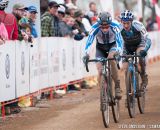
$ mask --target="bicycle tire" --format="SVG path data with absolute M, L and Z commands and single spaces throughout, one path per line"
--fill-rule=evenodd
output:
M 103 122 L 104 125 L 107 129 L 109 126 L 109 102 L 108 101 L 109 99 L 106 89 L 107 88 L 106 77 L 102 75 L 100 81 L 100 90 L 101 88 L 100 93 L 100 103 L 101 107 L 100 105 L 101 109 Z
M 127 105 L 128 111 L 130 118 L 134 118 L 135 116 L 135 98 L 133 84 L 133 72 L 129 71 L 127 71 L 126 78 L 126 82 L 125 80 L 126 84 L 126 89 L 127 101 Z
M 137 71 L 136 75 L 137 85 L 137 93 L 138 93 L 137 97 L 138 107 L 141 114 L 144 114 L 145 108 L 145 91 L 142 87 L 141 89 L 142 85 L 141 87 L 140 82 L 141 77 L 140 79 L 140 75 Z M 141 82 L 142 82 L 143 81 L 141 81 Z M 142 90 L 144 91 L 141 91 Z
M 112 101 L 111 105 L 113 118 L 115 123 L 118 123 L 119 121 L 119 112 L 120 114 L 119 110 L 120 112 L 119 100 L 115 98 L 115 91 L 112 91 L 116 89 L 113 89 L 113 80 L 111 76 L 109 76 L 108 84 L 110 87 L 109 86 L 110 90 L 110 96 L 112 100 Z

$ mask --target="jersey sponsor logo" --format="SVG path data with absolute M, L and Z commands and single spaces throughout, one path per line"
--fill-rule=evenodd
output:
M 115 26 L 114 28 L 113 26 L 113 31 L 116 33 L 120 33 L 120 29 L 119 28 Z

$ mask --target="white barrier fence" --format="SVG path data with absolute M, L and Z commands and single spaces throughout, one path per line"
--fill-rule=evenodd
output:
M 72 39 L 66 38 L 43 38 L 39 39 L 35 39 L 32 47 L 30 47 L 30 44 L 23 41 L 7 41 L 6 44 L 0 46 L 0 102 L 14 99 L 40 90 L 46 88 L 60 85 L 69 83 L 71 81 L 79 80 L 85 76 L 96 75 L 96 71 L 92 71 L 86 75 L 85 69 L 82 60 L 82 53 L 84 50 L 85 39 L 81 41 L 77 42 Z M 90 70 L 94 70 L 92 69 L 96 68 L 91 66 Z
M 7 41 L 6 44 L 0 46 L 0 102 L 11 100 L 40 90 L 46 88 L 60 85 L 70 83 L 68 82 L 81 79 L 85 77 L 92 76 L 96 75 L 97 73 L 96 69 L 95 64 L 89 64 L 90 72 L 91 73 L 87 73 L 84 66 L 82 62 L 82 58 L 84 50 L 86 39 L 79 41 L 75 41 L 69 38 L 55 38 L 47 38 L 35 39 L 32 47 L 30 47 L 30 44 L 23 41 L 22 42 L 18 41 Z M 151 32 L 150 36 L 152 40 L 152 46 L 148 54 L 148 59 L 152 58 L 156 56 L 160 55 L 160 32 Z M 94 57 L 95 51 L 95 47 L 92 47 L 91 52 L 91 57 Z

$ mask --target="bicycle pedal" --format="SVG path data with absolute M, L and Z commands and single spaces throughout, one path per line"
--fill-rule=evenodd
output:
M 130 96 L 133 96 L 133 93 L 129 93 Z

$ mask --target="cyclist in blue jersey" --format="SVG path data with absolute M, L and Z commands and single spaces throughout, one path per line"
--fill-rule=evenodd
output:
M 146 73 L 146 67 L 145 56 L 147 55 L 147 51 L 148 51 L 151 45 L 151 41 L 146 30 L 144 26 L 141 22 L 134 20 L 134 16 L 132 12 L 128 10 L 124 10 L 120 15 L 121 22 L 123 27 L 121 31 L 121 35 L 122 35 L 124 41 L 124 45 L 123 54 L 133 54 L 133 52 L 137 52 L 136 53 L 141 55 L 142 58 L 139 58 L 139 62 L 141 70 L 140 73 L 142 81 L 142 85 L 141 83 L 142 88 L 145 88 L 147 86 L 148 82 L 148 77 Z M 124 67 L 125 71 L 128 65 L 124 58 L 123 63 L 123 69 Z
M 97 21 L 93 26 L 92 24 L 92 28 L 90 32 L 86 43 L 85 52 L 85 57 L 84 55 L 83 60 L 85 63 L 88 58 L 89 60 L 89 51 L 91 47 L 91 43 L 92 44 L 95 37 L 96 35 L 96 58 L 104 57 L 107 58 L 113 58 L 113 56 L 121 53 L 122 52 L 123 44 L 123 40 L 120 31 L 120 24 L 117 22 L 112 20 L 112 18 L 109 12 L 101 12 Z M 109 62 L 111 62 L 112 70 L 112 75 L 115 85 L 115 95 L 117 99 L 121 99 L 120 81 L 119 79 L 118 72 L 116 64 L 117 63 L 113 60 Z M 99 63 L 97 63 L 97 67 L 99 74 L 98 82 L 100 80 L 101 72 L 102 65 Z

